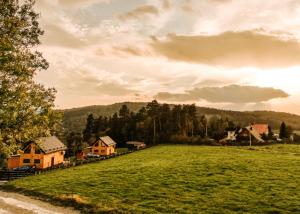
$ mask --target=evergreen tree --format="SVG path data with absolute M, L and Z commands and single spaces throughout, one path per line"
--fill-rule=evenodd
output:
M 147 112 L 150 117 L 152 121 L 153 127 L 152 126 L 153 130 L 153 144 L 155 144 L 157 139 L 157 124 L 159 113 L 159 107 L 160 107 L 159 103 L 155 100 L 154 100 L 148 104 L 146 108 L 147 108 Z
M 93 140 L 96 140 L 92 138 L 95 137 L 94 132 L 94 126 L 95 122 L 93 114 L 89 114 L 87 118 L 87 121 L 85 130 L 83 132 L 83 137 L 84 141 L 88 142 L 89 143 L 93 143 Z
M 57 112 L 53 110 L 56 90 L 52 88 L 48 89 L 34 81 L 37 72 L 44 70 L 48 68 L 48 64 L 40 52 L 36 51 L 36 47 L 40 44 L 39 38 L 43 33 L 39 26 L 38 20 L 39 16 L 34 10 L 35 0 L 29 0 L 20 1 L 16 0 L 2 0 L 0 3 L 0 153 L 13 153 L 25 142 L 36 140 L 36 138 L 53 134 L 60 123 L 61 115 Z
M 83 139 L 81 133 L 70 132 L 72 133 L 68 133 L 66 138 L 67 148 L 66 156 L 71 157 L 71 156 L 75 156 L 77 152 L 82 150 L 84 146 L 83 143 Z
M 281 139 L 285 139 L 289 137 L 288 136 L 285 122 L 282 122 L 281 126 L 280 127 L 280 132 L 279 136 Z

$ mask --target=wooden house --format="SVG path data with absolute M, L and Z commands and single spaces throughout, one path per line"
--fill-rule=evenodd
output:
M 137 149 L 137 150 L 141 149 L 146 148 L 146 144 L 144 142 L 132 141 L 128 141 L 130 142 L 126 142 L 126 143 L 130 150 L 131 149 Z
M 30 166 L 34 167 L 38 169 L 44 169 L 52 167 L 63 163 L 66 147 L 57 137 L 53 136 L 51 137 L 47 137 L 41 138 L 36 141 L 27 143 L 21 151 L 19 151 L 19 154 L 11 156 L 7 159 L 7 168 L 12 169 L 25 166 Z
M 117 143 L 112 139 L 108 136 L 104 136 L 106 137 L 100 137 L 92 146 L 92 150 L 90 151 L 94 154 L 97 154 L 103 156 L 111 155 L 115 153 L 115 151 Z

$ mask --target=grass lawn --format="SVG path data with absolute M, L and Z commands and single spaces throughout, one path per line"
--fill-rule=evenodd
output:
M 17 189 L 27 194 L 33 194 L 61 201 L 70 199 L 77 202 L 81 207 L 85 207 L 85 212 L 152 213 L 230 213 L 234 212 L 247 213 L 300 213 L 300 145 L 275 145 L 260 147 L 218 147 L 196 146 L 158 146 L 134 153 L 100 162 L 63 170 L 59 170 L 36 176 L 13 181 L 9 183 L 7 188 Z

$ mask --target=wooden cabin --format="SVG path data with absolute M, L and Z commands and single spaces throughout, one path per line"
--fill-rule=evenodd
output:
M 103 156 L 111 155 L 115 153 L 115 151 L 117 143 L 112 139 L 108 136 L 104 136 L 106 137 L 100 137 L 92 146 L 92 152 L 93 154 L 97 154 Z
M 41 138 L 36 141 L 27 143 L 21 151 L 19 151 L 19 154 L 10 156 L 7 160 L 7 168 L 9 169 L 20 168 L 18 167 L 29 166 L 34 167 L 38 169 L 44 169 L 52 167 L 63 163 L 66 147 L 57 137 L 53 136 L 51 137 L 47 137 Z
M 130 150 L 131 149 L 137 149 L 137 150 L 141 149 L 146 148 L 146 144 L 144 142 L 132 141 L 128 141 L 130 142 L 126 142 L 126 143 Z

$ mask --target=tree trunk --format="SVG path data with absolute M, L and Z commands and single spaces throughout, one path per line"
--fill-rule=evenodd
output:
M 153 142 L 155 145 L 156 141 L 156 122 L 154 117 L 153 119 Z

